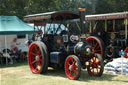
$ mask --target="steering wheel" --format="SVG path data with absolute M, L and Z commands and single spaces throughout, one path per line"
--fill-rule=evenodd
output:
M 69 32 L 65 30 L 62 30 L 60 34 L 60 36 L 65 35 L 69 35 Z

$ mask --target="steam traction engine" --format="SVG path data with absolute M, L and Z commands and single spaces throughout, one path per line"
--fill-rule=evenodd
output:
M 91 44 L 85 41 L 85 36 L 83 35 L 84 31 L 82 24 L 81 25 L 81 33 L 80 35 L 76 35 L 70 32 L 69 32 L 68 28 L 65 27 L 61 24 L 56 24 L 57 26 L 51 26 L 54 25 L 57 23 L 63 21 L 71 20 L 75 19 L 79 19 L 79 18 L 83 19 L 81 15 L 80 17 L 79 14 L 73 12 L 67 11 L 60 11 L 58 12 L 52 12 L 25 16 L 25 20 L 28 21 L 34 21 L 35 28 L 38 27 L 39 27 L 39 29 L 43 26 L 41 25 L 45 26 L 43 32 L 43 36 L 44 37 L 40 36 L 40 41 L 34 41 L 30 44 L 29 49 L 28 56 L 28 60 L 30 68 L 33 73 L 39 73 L 43 74 L 47 71 L 48 67 L 59 68 L 64 68 L 66 74 L 69 79 L 77 79 L 80 77 L 81 69 L 81 68 L 85 69 L 86 67 L 89 74 L 89 75 L 94 76 L 101 76 L 103 72 L 104 67 L 103 63 L 102 56 L 100 53 L 96 53 L 91 50 L 93 50 Z M 51 24 L 48 27 L 47 25 L 43 23 L 47 21 L 47 22 Z M 83 9 L 79 12 L 82 13 Z M 42 34 L 40 33 L 38 32 L 38 34 Z M 51 23 L 54 22 L 53 24 Z
M 124 58 L 128 58 L 128 12 L 122 12 L 120 13 L 111 13 L 107 14 L 91 15 L 86 15 L 85 18 L 86 21 L 90 23 L 85 24 L 91 25 L 90 26 L 90 30 L 89 28 L 90 34 L 91 36 L 86 39 L 86 40 L 90 42 L 94 42 L 95 44 L 95 45 L 91 47 L 95 47 L 96 43 L 99 46 L 101 54 L 102 54 L 103 58 L 103 59 L 107 60 L 107 62 L 111 61 L 114 58 L 120 57 L 119 55 L 119 51 L 124 50 L 126 54 L 125 53 Z M 97 37 L 98 39 L 95 38 Z

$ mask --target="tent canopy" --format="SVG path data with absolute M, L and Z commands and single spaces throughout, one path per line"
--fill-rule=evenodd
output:
M 24 34 L 33 33 L 34 32 L 34 28 L 26 24 L 17 17 L 15 16 L 0 16 L 0 35 L 4 35 L 17 34 Z

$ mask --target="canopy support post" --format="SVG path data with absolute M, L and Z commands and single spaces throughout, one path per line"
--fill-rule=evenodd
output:
M 125 19 L 125 39 L 127 39 L 128 37 L 128 19 Z
M 107 20 L 105 20 L 105 32 L 107 32 Z
M 115 28 L 115 20 L 113 20 L 113 30 L 116 31 Z
M 5 46 L 6 58 L 6 65 L 8 65 L 8 61 L 7 50 L 7 38 L 5 34 Z
M 91 21 L 89 24 L 90 24 L 89 28 L 90 26 L 90 34 L 91 32 L 92 26 Z

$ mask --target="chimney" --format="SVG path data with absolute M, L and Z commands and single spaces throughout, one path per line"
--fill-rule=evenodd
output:
M 86 9 L 84 8 L 79 8 L 80 21 L 81 33 L 82 34 L 86 33 L 85 32 L 85 13 Z

